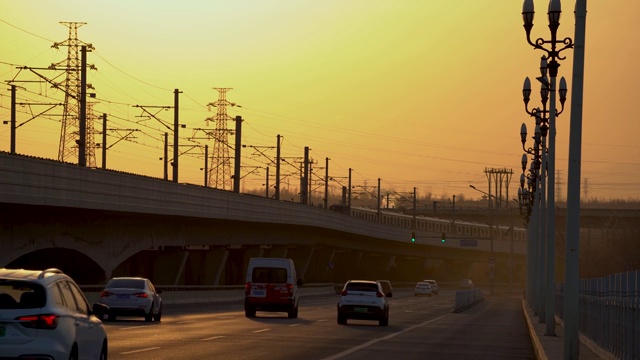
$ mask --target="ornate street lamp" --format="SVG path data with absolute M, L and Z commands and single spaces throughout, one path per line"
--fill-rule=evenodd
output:
M 541 77 L 537 78 L 543 85 L 545 89 L 541 89 L 541 95 L 548 93 L 550 102 L 547 121 L 549 129 L 548 165 L 542 165 L 548 174 L 548 189 L 546 194 L 548 209 L 546 216 L 546 223 L 543 230 L 547 232 L 546 241 L 546 279 L 544 283 L 547 287 L 541 287 L 544 294 L 546 331 L 544 335 L 555 336 L 555 238 L 555 145 L 556 129 L 555 118 L 559 113 L 555 108 L 556 81 L 559 65 L 558 61 L 566 58 L 559 55 L 566 49 L 574 48 L 572 38 L 567 37 L 559 41 L 556 34 L 560 24 L 561 10 L 561 0 L 550 0 L 548 8 L 548 18 L 551 37 L 549 41 L 539 37 L 535 41 L 531 41 L 531 32 L 535 13 L 533 0 L 524 0 L 522 13 L 527 41 L 534 49 L 539 49 L 546 53 L 541 64 Z M 562 97 L 566 98 L 566 83 L 561 79 L 561 102 L 563 102 Z M 544 106 L 542 116 L 536 113 L 535 116 L 545 118 L 546 110 Z M 546 72 L 543 68 L 548 69 L 551 82 L 547 81 Z M 542 65 L 547 62 L 546 66 Z
M 526 208 L 527 220 L 528 224 L 527 229 L 528 242 L 527 255 L 527 299 L 530 304 L 533 304 L 533 308 L 538 312 L 540 302 L 536 295 L 540 295 L 537 290 L 542 280 L 540 269 L 542 265 L 540 247 L 541 247 L 540 236 L 541 231 L 540 224 L 540 208 L 542 195 L 541 192 L 541 178 L 540 173 L 542 161 L 542 149 L 541 145 L 542 141 L 541 121 L 539 117 L 536 117 L 537 122 L 533 138 L 533 147 L 526 148 L 527 130 L 526 124 L 522 123 L 520 135 L 522 146 L 524 153 L 521 162 L 523 171 L 520 182 L 521 188 L 520 192 L 528 197 L 523 197 L 523 204 Z M 527 175 L 527 171 L 528 156 L 531 156 L 531 162 Z M 527 188 L 525 188 L 525 180 L 527 180 Z

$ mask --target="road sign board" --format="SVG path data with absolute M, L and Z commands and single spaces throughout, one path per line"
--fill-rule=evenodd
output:
M 477 240 L 467 239 L 461 239 L 460 242 L 460 246 L 476 247 L 477 245 Z

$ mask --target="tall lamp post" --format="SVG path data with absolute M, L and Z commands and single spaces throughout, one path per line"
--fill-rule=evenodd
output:
M 567 37 L 559 41 L 556 34 L 560 24 L 561 8 L 561 0 L 550 0 L 548 8 L 548 19 L 551 36 L 550 40 L 539 38 L 532 42 L 531 33 L 535 11 L 533 0 L 524 0 L 522 12 L 527 41 L 534 49 L 539 49 L 547 54 L 542 57 L 548 62 L 547 66 L 551 80 L 549 84 L 550 105 L 548 115 L 549 136 L 548 173 L 548 189 L 547 198 L 548 208 L 546 224 L 547 238 L 546 247 L 547 251 L 546 281 L 548 289 L 545 294 L 546 326 L 545 336 L 555 336 L 555 285 L 554 242 L 555 224 L 555 148 L 556 126 L 555 118 L 558 114 L 556 110 L 555 98 L 556 88 L 556 81 L 559 65 L 558 61 L 566 58 L 559 56 L 561 52 L 567 49 L 573 48 L 573 42 L 571 38 Z M 545 48 L 544 44 L 549 44 L 551 48 Z
M 546 278 L 538 282 L 536 307 L 539 315 L 539 322 L 543 323 L 549 321 L 548 310 L 555 318 L 555 311 L 553 307 L 554 293 L 554 242 L 553 238 L 554 220 L 554 190 L 552 172 L 551 150 L 554 146 L 547 147 L 547 135 L 549 131 L 549 125 L 552 112 L 546 108 L 549 99 L 550 85 L 547 75 L 548 65 L 546 58 L 542 57 L 540 65 L 540 77 L 536 78 L 541 84 L 540 92 L 542 108 L 538 107 L 530 110 L 528 106 L 531 93 L 531 83 L 528 77 L 525 78 L 522 93 L 526 112 L 537 120 L 535 125 L 539 127 L 541 138 L 540 142 L 542 157 L 542 164 L 540 177 L 541 195 L 540 199 L 539 218 L 540 237 L 538 245 L 541 257 L 539 257 L 541 274 L 546 274 Z M 563 112 L 566 99 L 567 88 L 565 78 L 561 77 L 559 90 L 561 106 L 561 110 L 555 110 L 555 116 L 559 116 Z M 521 141 L 523 131 L 526 135 L 526 128 L 521 131 Z M 548 188 L 546 181 L 548 177 L 550 181 Z M 551 296 L 552 304 L 548 303 Z
M 532 306 L 536 313 L 539 313 L 540 306 L 539 289 L 539 285 L 542 281 L 541 260 L 541 251 L 540 201 L 541 197 L 540 174 L 542 159 L 541 145 L 542 141 L 541 120 L 536 117 L 536 126 L 533 138 L 534 142 L 533 147 L 529 148 L 526 147 L 527 131 L 526 124 L 522 124 L 520 133 L 522 145 L 524 152 L 521 162 L 522 170 L 519 193 L 520 209 L 527 226 L 528 245 L 527 250 L 527 300 Z M 528 154 L 531 158 L 531 162 L 527 173 Z M 527 186 L 525 189 L 525 182 Z

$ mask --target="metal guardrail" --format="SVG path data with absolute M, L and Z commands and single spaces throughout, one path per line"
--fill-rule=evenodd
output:
M 154 285 L 156 289 L 164 291 L 178 292 L 199 291 L 199 292 L 206 291 L 213 291 L 236 290 L 244 289 L 245 285 L 233 285 L 213 286 L 203 285 L 205 286 L 195 285 Z M 105 285 L 78 285 L 83 292 L 100 292 L 104 289 Z M 315 288 L 331 286 L 335 284 L 329 283 L 312 283 L 308 284 L 304 284 L 300 287 L 311 288 Z
M 614 274 L 605 277 L 586 279 L 581 280 L 579 294 L 579 330 L 582 335 L 590 339 L 601 348 L 609 352 L 620 359 L 640 359 L 640 270 L 630 272 Z M 564 321 L 564 283 L 558 283 L 556 287 L 556 315 Z

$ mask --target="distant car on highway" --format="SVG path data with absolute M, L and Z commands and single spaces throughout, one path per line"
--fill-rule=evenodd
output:
M 115 277 L 108 281 L 104 289 L 100 294 L 100 303 L 108 307 L 107 316 L 107 320 L 111 321 L 115 321 L 118 316 L 143 316 L 147 322 L 156 321 L 161 321 L 162 311 L 162 299 L 160 296 L 161 290 L 157 290 L 149 279 L 138 277 Z
M 414 291 L 414 295 L 416 296 L 425 295 L 431 297 L 433 293 L 433 291 L 430 284 L 429 283 L 425 281 L 421 281 L 416 284 Z
M 383 294 L 387 297 L 393 297 L 393 288 L 390 281 L 388 280 L 377 280 L 380 284 L 382 288 L 383 292 Z
M 32 270 L 1 268 L 0 273 L 0 359 L 107 359 L 108 352 L 106 332 L 98 316 L 105 308 L 101 305 L 95 304 L 91 309 L 86 298 L 73 279 L 66 275 L 60 269 Z
M 434 280 L 423 280 L 423 282 L 429 283 L 431 287 L 432 292 L 435 296 L 436 295 L 439 293 L 439 286 L 438 286 L 436 281 Z
M 462 279 L 459 283 L 458 288 L 461 289 L 471 289 L 475 287 L 475 286 L 472 280 L 468 279 Z
M 387 298 L 383 292 L 380 282 L 372 280 L 348 280 L 345 284 L 341 292 L 337 307 L 337 323 L 341 325 L 346 324 L 348 319 L 371 320 L 377 320 L 380 326 L 388 326 L 389 320 L 389 304 Z

